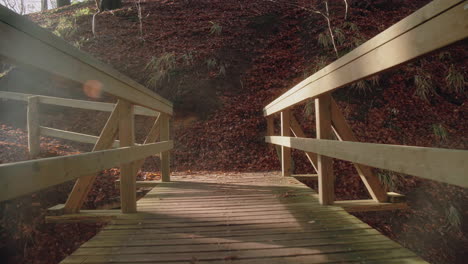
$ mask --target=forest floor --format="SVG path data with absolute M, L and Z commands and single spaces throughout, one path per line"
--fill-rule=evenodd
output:
M 175 1 L 155 0 L 141 3 L 141 25 L 137 5 L 132 1 L 124 2 L 123 8 L 98 14 L 95 19 L 96 35 L 91 32 L 92 15 L 96 12 L 92 3 L 82 3 L 63 8 L 30 15 L 31 19 L 81 49 L 93 55 L 174 102 L 175 114 L 172 132 L 176 144 L 172 157 L 172 167 L 175 173 L 188 174 L 210 171 L 268 171 L 280 169 L 276 155 L 264 142 L 266 123 L 262 113 L 263 107 L 304 78 L 336 59 L 327 31 L 326 21 L 320 16 L 300 7 L 308 7 L 310 1 L 232 1 L 221 0 Z M 464 149 L 468 149 L 468 97 L 465 81 L 460 89 L 452 89 L 447 76 L 457 73 L 466 76 L 466 41 L 353 86 L 339 89 L 333 94 L 357 137 L 366 142 Z M 468 193 L 465 189 L 377 169 L 378 174 L 390 190 L 405 194 L 411 209 L 404 211 L 355 214 L 361 219 L 432 263 L 464 263 L 468 255 Z M 48 225 L 43 222 L 45 209 L 65 200 L 73 183 L 67 183 L 36 194 L 0 204 L 0 256 L 5 256 L 6 263 L 57 263 L 95 233 L 102 226 L 88 224 Z M 351 6 L 346 22 L 342 1 L 331 1 L 330 12 L 340 57 L 430 1 L 426 0 L 409 1 L 390 1 L 359 1 Z M 44 109 L 41 118 L 42 124 L 72 131 L 98 135 L 108 114 L 85 111 Z M 24 119 L 2 115 L 0 134 L 0 164 L 28 159 Z M 336 190 L 338 199 L 354 199 L 368 197 L 364 187 L 351 164 L 336 160 L 333 165 L 337 175 Z M 86 208 L 95 208 L 117 199 L 119 193 L 113 186 L 119 175 L 118 168 L 104 171 L 86 203 Z M 64 90 L 64 81 L 55 76 L 49 76 L 51 86 L 39 92 L 27 85 L 17 90 L 23 69 L 14 68 L 0 80 L 0 89 L 53 95 Z M 42 157 L 71 154 L 90 150 L 90 146 L 65 141 L 42 138 Z M 313 103 L 295 106 L 294 113 L 309 136 L 314 136 Z M 295 173 L 314 173 L 302 153 L 294 151 Z M 141 179 L 159 178 L 155 161 L 149 159 L 140 175 Z M 141 139 L 148 130 L 152 119 L 137 117 L 137 138 Z M 14 109 L 22 114 L 23 108 Z M 69 93 L 81 93 L 79 89 Z

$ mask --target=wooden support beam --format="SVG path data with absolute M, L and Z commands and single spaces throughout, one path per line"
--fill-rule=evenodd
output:
M 403 202 L 397 203 L 386 203 L 388 202 L 383 203 L 377 202 L 371 199 L 367 200 L 357 200 L 335 201 L 334 206 L 340 207 L 344 209 L 348 212 L 362 212 L 377 211 L 400 210 L 404 210 L 409 208 L 407 203 Z
M 61 130 L 53 128 L 40 126 L 40 134 L 44 136 L 54 137 L 73 141 L 83 143 L 92 144 L 96 144 L 100 137 L 96 136 L 79 133 L 69 131 Z M 112 147 L 117 148 L 121 145 L 120 144 L 118 140 L 115 140 L 112 145 Z
M 334 183 L 335 179 L 333 171 L 333 159 L 330 157 L 322 155 L 317 155 L 317 165 L 319 178 L 318 181 L 319 197 L 320 203 L 324 205 L 328 205 L 333 204 L 335 198 L 334 187 Z M 331 112 L 331 94 L 327 94 L 323 95 L 315 100 L 316 114 L 316 127 L 317 139 L 332 139 Z
M 134 213 L 137 211 L 136 204 L 136 175 L 135 162 L 130 162 L 128 163 L 122 163 L 120 167 L 120 176 L 121 182 L 120 186 L 121 206 L 122 213 Z M 135 142 L 134 123 L 133 106 L 129 101 L 119 100 L 119 138 L 121 147 L 129 147 L 133 146 Z
M 267 136 L 274 136 L 274 116 L 270 116 L 266 117 L 267 121 Z M 270 145 L 270 149 L 274 149 L 279 160 L 281 161 L 281 147 L 276 145 Z
M 28 140 L 28 144 L 29 154 L 31 158 L 35 158 L 39 155 L 40 151 L 40 142 L 39 119 L 39 106 L 38 97 L 34 96 L 30 96 L 32 97 L 28 97 L 27 118 Z
M 37 96 L 39 99 L 39 103 L 44 104 L 60 106 L 65 107 L 76 108 L 88 110 L 93 110 L 100 111 L 111 112 L 115 109 L 115 104 L 109 103 L 90 101 L 74 99 L 47 96 L 28 94 L 4 91 L 0 91 L 0 98 L 8 99 L 13 100 L 23 101 L 27 102 L 27 98 L 30 96 Z M 159 113 L 156 111 L 143 107 L 139 106 L 135 106 L 135 115 L 152 116 L 157 116 Z
M 318 174 L 295 174 L 291 175 L 291 177 L 298 178 L 308 179 L 311 180 L 318 180 Z
M 281 155 L 282 175 L 285 176 L 290 176 L 292 175 L 292 171 L 291 164 L 292 163 L 291 156 L 291 149 L 287 147 L 283 146 L 281 146 Z M 281 112 L 281 136 L 290 136 L 290 123 L 291 125 L 290 118 L 291 114 L 289 109 L 287 109 Z
M 37 191 L 78 178 L 82 176 L 98 172 L 102 170 L 118 166 L 123 163 L 129 163 L 157 153 L 167 151 L 173 148 L 173 141 L 161 142 L 138 146 L 120 148 L 73 155 L 55 157 L 4 164 L 0 164 L 0 201 L 8 200 L 17 197 Z
M 65 213 L 78 213 L 84 202 L 97 176 L 95 173 L 78 178 L 65 204 L 65 208 L 64 209 Z M 99 151 L 111 148 L 117 136 L 118 127 L 119 123 L 119 118 L 120 106 L 118 102 L 113 111 L 107 121 L 92 151 Z
M 466 19 L 466 1 L 458 0 L 449 1 L 445 0 L 435 0 L 381 33 L 352 51 L 301 82 L 266 106 L 263 114 L 267 116 L 291 107 L 308 99 L 317 97 L 344 86 L 387 70 L 426 54 L 464 39 L 468 36 L 468 19 Z
M 291 131 L 295 137 L 303 137 L 305 138 L 306 136 L 301 127 L 301 126 L 297 120 L 294 116 L 295 115 L 291 115 Z M 317 163 L 317 154 L 316 154 L 312 152 L 304 152 L 309 161 L 315 170 L 316 171 L 318 172 Z
M 161 180 L 164 182 L 169 182 L 170 180 L 170 154 L 169 150 L 164 152 L 160 153 L 161 163 Z M 170 137 L 169 132 L 170 134 L 170 123 L 169 116 L 163 113 L 161 113 L 159 117 L 160 137 L 161 142 L 162 141 L 168 141 Z
M 150 188 L 155 187 L 160 184 L 161 184 L 161 181 L 136 181 L 136 188 Z M 120 180 L 116 180 L 115 183 L 116 188 L 119 188 L 120 184 Z
M 65 223 L 96 223 L 109 222 L 115 219 L 122 214 L 120 210 L 83 210 L 79 213 L 60 215 L 51 215 L 45 216 L 45 222 L 48 223 L 64 224 Z
M 331 157 L 369 166 L 393 171 L 416 176 L 428 179 L 456 185 L 463 187 L 468 187 L 468 182 L 466 179 L 466 171 L 468 171 L 468 150 L 461 150 L 407 146 L 382 144 L 351 142 L 347 141 L 325 140 L 307 138 L 275 137 L 266 137 L 266 142 L 289 147 L 305 151 L 314 152 Z
M 361 164 L 353 163 L 360 177 L 369 193 L 374 200 L 380 202 L 386 202 L 388 199 L 384 186 L 381 183 L 377 176 L 373 173 L 371 168 L 367 166 Z M 340 110 L 336 102 L 332 98 L 331 105 L 331 116 L 333 127 L 337 137 L 342 141 L 349 141 L 358 142 L 358 141 Z

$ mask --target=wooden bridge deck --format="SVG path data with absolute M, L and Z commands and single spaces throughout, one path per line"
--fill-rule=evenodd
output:
M 314 192 L 293 178 L 284 178 L 275 173 L 244 174 L 174 177 L 174 182 L 161 184 L 154 188 L 138 202 L 139 214 L 120 215 L 92 239 L 84 244 L 61 263 L 266 263 L 270 264 L 285 263 L 425 263 L 419 257 L 340 208 L 320 206 Z

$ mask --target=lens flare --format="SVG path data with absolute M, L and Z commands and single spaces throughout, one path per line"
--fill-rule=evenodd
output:
M 103 84 L 100 81 L 96 80 L 87 80 L 83 85 L 83 90 L 85 94 L 89 97 L 94 98 L 96 99 L 101 97 Z

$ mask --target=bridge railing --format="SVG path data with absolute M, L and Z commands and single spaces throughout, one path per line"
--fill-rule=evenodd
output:
M 468 36 L 468 1 L 457 1 L 435 0 L 368 41 L 346 55 L 304 80 L 269 104 L 264 109 L 264 115 L 267 119 L 267 133 L 266 142 L 280 146 L 282 173 L 286 176 L 291 176 L 291 148 L 304 151 L 318 173 L 318 187 L 319 197 L 322 204 L 341 203 L 335 202 L 334 187 L 334 176 L 332 164 L 332 157 L 353 162 L 366 187 L 374 201 L 384 203 L 390 198 L 378 178 L 373 173 L 370 166 L 461 186 L 468 187 L 467 173 L 468 169 L 468 151 L 458 150 L 381 144 L 359 143 L 331 95 L 332 91 L 385 71 L 446 46 L 464 39 Z M 316 121 L 316 139 L 304 138 L 304 133 L 291 111 L 291 107 L 314 98 Z M 274 136 L 274 118 L 277 113 L 281 118 L 281 136 Z M 333 140 L 333 133 L 339 140 Z
M 136 175 L 146 157 L 156 154 L 160 156 L 162 181 L 170 181 L 169 151 L 174 147 L 169 135 L 170 117 L 173 112 L 172 103 L 110 67 L 102 63 L 24 18 L 0 6 L 0 57 L 18 65 L 37 68 L 49 73 L 84 84 L 90 81 L 97 81 L 101 90 L 118 98 L 118 102 L 113 104 L 8 92 L 1 92 L 0 97 L 28 102 L 28 121 L 29 149 L 34 158 L 39 152 L 39 134 L 95 144 L 92 152 L 81 154 L 31 160 L 0 165 L 0 201 L 11 199 L 38 191 L 52 186 L 76 179 L 75 185 L 66 202 L 61 209 L 66 213 L 77 213 L 82 206 L 99 172 L 105 169 L 120 166 L 121 172 L 120 189 L 122 213 L 136 213 Z M 39 104 L 47 104 L 112 112 L 99 137 L 60 130 L 40 126 L 38 122 Z M 134 113 L 157 117 L 142 145 L 135 144 Z M 118 148 L 112 149 L 118 137 Z

